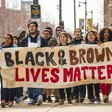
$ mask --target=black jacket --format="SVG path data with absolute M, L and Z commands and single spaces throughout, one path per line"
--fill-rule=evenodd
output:
M 46 39 L 47 41 L 48 43 L 49 41 L 52 37 L 48 38 L 50 39 Z
M 71 40 L 73 45 L 77 45 L 82 44 L 80 43 L 84 40 L 82 38 L 78 40 L 77 40 L 74 38 Z
M 60 42 L 57 46 L 63 46 Z M 67 43 L 65 46 L 72 45 L 69 43 Z
M 21 47 L 28 47 L 28 37 L 30 37 L 31 38 L 31 42 L 37 43 L 37 42 L 38 32 L 37 34 L 34 39 L 33 37 L 32 39 L 31 35 L 29 33 L 26 38 L 25 36 L 20 42 L 18 46 Z M 41 46 L 39 47 L 49 47 L 48 43 L 46 39 L 40 36 L 41 40 Z

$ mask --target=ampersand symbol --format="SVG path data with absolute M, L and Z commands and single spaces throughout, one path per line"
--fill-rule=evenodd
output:
M 66 61 L 66 59 L 63 59 L 65 55 L 65 52 L 62 50 L 61 49 L 58 53 L 59 60 L 59 64 L 62 65 L 67 64 Z

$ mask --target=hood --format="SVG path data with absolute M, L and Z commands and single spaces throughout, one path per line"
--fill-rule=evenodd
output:
M 26 33 L 25 29 L 24 29 L 21 27 L 20 26 L 17 30 L 17 37 L 19 38 L 20 35 L 22 31 L 25 31 Z
M 56 32 L 56 28 L 58 27 L 62 27 L 59 25 L 55 27 L 54 30 L 54 37 L 56 40 L 58 44 L 58 38 Z

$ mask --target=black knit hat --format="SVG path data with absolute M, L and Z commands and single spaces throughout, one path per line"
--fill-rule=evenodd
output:
M 38 23 L 35 21 L 30 21 L 26 22 L 28 23 L 28 29 L 30 24 L 35 24 L 36 28 L 38 28 Z

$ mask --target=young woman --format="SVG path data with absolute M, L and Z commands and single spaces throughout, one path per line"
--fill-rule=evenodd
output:
M 92 104 L 94 103 L 93 94 L 93 85 L 94 85 L 95 92 L 96 98 L 97 103 L 101 103 L 99 92 L 100 87 L 99 89 L 100 85 L 101 84 L 89 84 L 87 85 L 89 94 L 90 101 L 87 103 Z M 89 31 L 86 36 L 85 39 L 85 43 L 88 44 L 99 44 L 99 42 L 95 31 Z
M 59 34 L 58 39 L 59 44 L 56 46 L 70 46 L 71 48 L 70 42 L 70 38 L 66 32 L 63 32 Z M 63 89 L 59 89 L 60 98 L 59 105 L 63 105 L 64 103 L 64 98 L 65 96 L 64 91 L 64 87 Z M 67 98 L 68 104 L 72 104 L 72 102 L 70 98 L 71 90 L 71 88 L 66 88 L 67 96 Z M 63 62 L 60 62 L 61 66 Z M 55 46 L 50 47 L 52 48 Z M 60 51 L 60 53 L 61 53 L 61 52 Z M 60 55 L 60 54 L 59 53 L 59 55 Z
M 9 107 L 13 106 L 13 101 L 15 94 L 15 89 L 13 88 L 7 89 L 9 88 L 3 88 L 2 81 L 2 77 L 1 80 L 1 107 L 2 105 L 3 109 L 8 101 Z M 3 44 L 1 48 L 0 46 L 0 50 L 5 48 L 9 48 L 14 47 L 13 44 L 13 36 L 11 34 L 7 33 L 4 37 L 4 44 Z
M 76 101 L 76 103 L 79 103 L 79 93 L 80 95 L 80 102 L 82 103 L 84 100 L 85 95 L 86 91 L 86 85 L 82 85 L 78 86 L 75 86 L 74 88 L 74 92 L 73 90 Z M 74 32 L 74 38 L 72 40 L 72 45 L 74 46 L 75 45 L 79 45 L 83 42 L 83 38 L 81 29 L 80 28 L 76 28 Z
M 13 45 L 18 46 L 19 42 L 19 38 L 18 40 L 17 36 L 13 36 Z
M 112 34 L 111 29 L 107 28 L 102 28 L 99 33 L 99 40 L 103 43 L 107 42 L 112 41 Z M 103 95 L 103 99 L 104 103 L 109 102 L 109 98 L 108 100 L 110 90 L 111 88 L 111 84 L 109 84 L 105 83 L 107 84 L 100 84 L 100 87 Z

